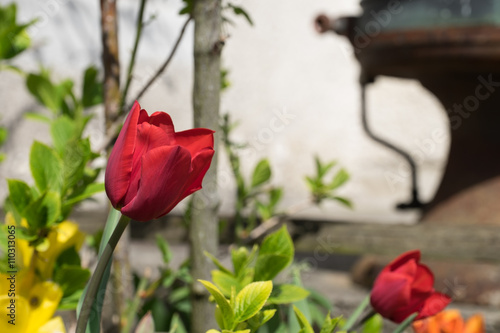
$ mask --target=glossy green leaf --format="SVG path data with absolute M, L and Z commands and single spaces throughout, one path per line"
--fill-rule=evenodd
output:
M 218 270 L 213 270 L 211 273 L 213 282 L 220 290 L 226 297 L 230 297 L 231 293 L 231 287 L 235 287 L 237 292 L 241 291 L 242 286 L 236 277 L 231 274 Z
M 90 271 L 79 266 L 74 266 L 64 265 L 56 270 L 54 274 L 54 281 L 60 286 L 63 291 L 64 296 L 70 295 L 79 290 L 83 290 L 87 282 L 90 277 Z
M 322 325 L 320 333 L 333 333 L 336 327 L 338 326 L 341 319 L 341 317 L 331 318 L 330 313 L 328 313 Z M 376 333 L 379 331 L 375 331 L 371 332 L 370 330 L 370 333 Z M 369 332 L 365 332 L 363 333 L 367 333 Z
M 300 332 L 309 333 L 314 333 L 314 331 L 310 324 L 302 312 L 294 305 L 293 308 L 295 315 L 299 323 L 301 330 Z
M 51 189 L 55 191 L 60 191 L 63 181 L 62 173 L 63 169 L 62 161 L 54 150 L 48 146 L 37 141 L 32 144 L 30 156 L 30 164 L 31 172 L 36 184 L 37 188 L 42 192 L 48 189 Z
M 306 298 L 310 292 L 299 286 L 290 284 L 283 284 L 281 285 L 275 286 L 271 295 L 268 300 L 268 304 L 287 304 L 296 302 Z
M 9 192 L 9 199 L 11 203 L 19 215 L 24 211 L 24 210 L 30 203 L 33 199 L 32 196 L 32 192 L 29 186 L 24 182 L 20 180 L 10 179 L 7 180 Z
M 105 190 L 104 183 L 92 183 L 85 188 L 84 192 L 75 197 L 70 197 L 66 202 L 65 200 L 65 205 L 72 205 L 77 203 L 92 196 Z
M 28 89 L 33 96 L 43 105 L 55 113 L 59 111 L 61 107 L 62 101 L 57 88 L 52 83 L 48 78 L 42 75 L 34 74 L 29 74 L 27 77 L 26 82 Z
M 383 318 L 378 314 L 374 314 L 374 315 L 370 317 L 367 321 L 365 321 L 363 326 L 362 333 L 379 333 L 382 331 L 383 325 Z
M 231 306 L 229 302 L 217 287 L 210 282 L 202 280 L 197 280 L 202 283 L 214 298 L 216 303 L 219 307 L 221 311 L 223 319 L 224 325 L 221 329 L 232 329 L 235 322 L 235 317 Z
M 260 282 L 254 282 L 244 287 L 237 295 L 235 301 L 234 310 L 235 322 L 242 322 L 254 316 L 264 306 L 272 291 L 273 286 L 272 281 L 264 281 Z
M 294 255 L 294 248 L 292 240 L 285 226 L 282 227 L 282 228 L 266 237 L 263 242 L 260 248 L 255 267 L 255 275 L 254 280 L 257 281 L 271 280 L 275 277 L 292 262 Z
M 61 214 L 60 197 L 57 192 L 50 191 L 45 193 L 27 206 L 26 207 L 21 214 L 24 218 L 25 217 L 30 227 L 35 228 L 41 228 L 47 226 L 49 226 L 58 220 Z

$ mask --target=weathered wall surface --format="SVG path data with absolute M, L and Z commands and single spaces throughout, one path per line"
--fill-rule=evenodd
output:
M 251 27 L 239 17 L 234 18 L 235 26 L 227 25 L 223 64 L 230 72 L 231 87 L 223 95 L 222 110 L 241 122 L 234 138 L 249 142 L 249 148 L 242 152 L 245 173 L 249 173 L 260 157 L 268 156 L 272 162 L 274 183 L 285 187 L 284 209 L 307 200 L 307 188 L 302 178 L 314 170 L 313 157 L 316 153 L 324 160 L 336 160 L 351 173 L 352 180 L 338 193 L 354 201 L 355 210 L 351 211 L 333 203 L 299 212 L 300 217 L 340 220 L 386 222 L 413 222 L 417 214 L 396 212 L 395 205 L 409 198 L 410 180 L 405 163 L 398 156 L 373 142 L 362 131 L 359 112 L 359 68 L 345 39 L 332 35 L 320 36 L 314 31 L 312 22 L 318 13 L 325 12 L 334 16 L 351 15 L 359 12 L 358 0 L 335 2 L 325 0 L 310 2 L 302 1 L 274 2 L 247 0 L 233 2 L 243 6 L 252 16 L 255 26 Z M 414 81 L 380 78 L 368 91 L 369 120 L 375 131 L 404 148 L 416 158 L 420 168 L 419 183 L 425 199 L 430 199 L 437 187 L 446 158 L 449 137 L 444 112 L 434 97 Z M 35 47 L 15 62 L 27 70 L 36 70 L 40 63 L 51 69 L 55 78 L 72 77 L 79 83 L 84 67 L 100 62 L 99 14 L 97 1 L 52 0 L 35 2 L 25 0 L 18 1 L 21 20 L 40 17 L 39 22 L 31 29 Z M 11 134 L 6 146 L 8 158 L 0 167 L 2 178 L 21 178 L 29 180 L 28 154 L 32 139 L 48 141 L 45 125 L 24 119 L 22 113 L 41 109 L 25 90 L 22 79 L 12 73 L 0 72 L 0 122 L 10 128 Z M 190 27 L 171 65 L 159 81 L 139 102 L 147 111 L 163 110 L 170 113 L 178 130 L 189 128 L 191 123 L 192 31 Z M 137 70 L 130 97 L 134 96 L 168 54 L 184 20 L 176 14 L 181 7 L 180 1 L 149 0 L 146 17 L 153 14 L 157 17 L 146 27 L 138 55 Z M 121 62 L 125 71 L 133 41 L 137 1 L 121 0 L 119 4 Z M 222 153 L 220 187 L 223 199 L 222 211 L 229 214 L 234 196 L 234 183 L 231 179 L 226 156 Z M 97 120 L 88 133 L 97 147 L 103 137 Z M 6 186 L 4 180 L 0 186 L 0 201 L 6 196 Z

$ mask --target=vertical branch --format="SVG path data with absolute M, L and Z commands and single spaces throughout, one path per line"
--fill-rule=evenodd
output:
M 100 0 L 101 8 L 101 13 L 102 43 L 103 49 L 102 58 L 104 70 L 104 88 L 103 94 L 106 130 L 108 136 L 114 134 L 109 132 L 114 131 L 113 124 L 117 118 L 120 112 L 121 95 L 120 92 L 120 71 L 118 33 L 117 0 Z M 132 298 L 131 271 L 128 258 L 128 253 L 127 249 L 130 241 L 129 229 L 127 228 L 117 245 L 113 259 L 113 264 L 111 273 L 109 293 L 113 306 L 109 307 L 105 307 L 105 311 L 111 311 L 103 315 L 104 320 L 103 326 L 107 332 L 115 332 L 120 323 L 120 314 L 125 312 L 125 308 L 126 300 Z
M 118 32 L 116 10 L 116 0 L 101 0 L 101 17 L 102 39 L 103 51 L 102 58 L 104 69 L 104 101 L 106 125 L 106 129 L 109 129 L 119 112 L 120 100 L 120 66 L 119 59 L 118 36 Z
M 220 95 L 220 56 L 222 45 L 220 37 L 221 31 L 221 0 L 194 0 L 193 17 L 195 23 L 194 40 L 194 74 L 193 97 L 194 127 L 205 127 L 218 131 Z M 207 251 L 215 254 L 218 246 L 218 205 L 219 199 L 217 193 L 217 162 L 218 154 L 216 153 L 213 159 L 211 167 L 204 179 L 204 189 L 194 195 L 193 202 L 193 208 L 189 234 L 191 246 L 191 273 L 195 279 L 210 279 L 210 263 L 202 251 Z M 192 322 L 191 333 L 202 333 L 217 327 L 214 317 L 214 309 L 208 301 L 207 291 L 198 283 L 193 283 Z M 218 147 L 218 140 L 216 135 L 215 147 Z

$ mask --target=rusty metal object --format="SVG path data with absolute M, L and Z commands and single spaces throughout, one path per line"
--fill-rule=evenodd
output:
M 399 30 L 389 29 L 380 25 L 379 30 L 363 31 L 360 27 L 360 22 L 353 22 L 352 18 L 329 20 L 329 27 L 334 26 L 331 22 L 347 20 L 351 22 L 347 31 L 342 32 L 349 40 L 353 46 L 355 55 L 361 66 L 364 77 L 374 78 L 380 75 L 417 79 L 441 101 L 450 123 L 451 144 L 448 161 L 441 184 L 433 200 L 424 207 L 424 218 L 439 204 L 449 199 L 457 193 L 500 174 L 500 135 L 495 134 L 500 123 L 500 113 L 497 109 L 500 104 L 500 95 L 497 90 L 500 86 L 500 27 L 493 24 L 456 26 Z M 324 17 L 319 22 L 327 22 Z

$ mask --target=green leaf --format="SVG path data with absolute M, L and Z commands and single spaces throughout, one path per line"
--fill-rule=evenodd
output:
M 64 295 L 70 295 L 84 288 L 87 282 L 90 277 L 90 271 L 79 266 L 65 265 L 55 271 L 53 280 L 60 286 L 63 291 Z
M 53 149 L 48 146 L 37 141 L 32 144 L 30 156 L 30 166 L 33 178 L 38 189 L 42 192 L 48 189 L 51 189 L 56 191 L 60 191 L 63 181 L 62 176 L 63 166 L 61 160 Z
M 82 94 L 82 103 L 84 108 L 91 107 L 102 103 L 103 90 L 103 86 L 101 82 L 98 78 L 98 71 L 96 67 L 90 66 L 85 70 Z
M 230 297 L 231 293 L 231 287 L 235 287 L 238 293 L 242 288 L 237 278 L 231 274 L 218 270 L 213 270 L 211 273 L 213 282 L 221 291 L 226 297 Z
M 310 333 L 314 333 L 314 331 L 310 324 L 302 312 L 294 305 L 293 308 L 295 314 L 301 328 L 301 331 L 299 332 Z
M 227 268 L 215 257 L 211 254 L 205 251 L 204 253 L 214 264 L 218 269 L 230 275 L 234 274 Z
M 81 261 L 78 252 L 75 247 L 70 247 L 62 252 L 57 258 L 55 268 L 56 266 L 56 270 L 58 267 L 67 266 L 75 266 L 80 267 L 81 265 Z
M 24 182 L 20 180 L 10 179 L 7 180 L 9 192 L 9 198 L 11 203 L 19 215 L 20 215 L 29 204 L 32 200 L 32 193 L 30 187 Z
M 332 199 L 337 201 L 341 203 L 349 208 L 353 208 L 353 204 L 352 203 L 349 199 L 342 197 L 337 196 L 333 196 Z
M 223 319 L 224 325 L 221 329 L 233 329 L 234 321 L 234 315 L 233 310 L 228 301 L 225 297 L 220 291 L 217 287 L 208 281 L 198 280 L 201 284 L 202 283 L 214 298 L 221 311 Z
M 348 181 L 350 177 L 348 173 L 345 169 L 341 169 L 335 176 L 332 181 L 328 186 L 329 190 L 333 190 L 341 186 L 346 182 Z
M 46 192 L 36 200 L 32 202 L 25 208 L 21 214 L 24 218 L 25 217 L 30 227 L 35 228 L 41 228 L 47 226 L 49 226 L 54 223 L 59 219 L 61 211 L 60 200 L 60 196 L 57 192 L 50 191 Z
M 255 188 L 263 184 L 269 180 L 271 176 L 271 171 L 270 167 L 269 162 L 267 159 L 263 159 L 258 162 L 253 172 L 252 179 L 251 188 Z
M 61 107 L 62 100 L 57 89 L 48 78 L 42 75 L 34 74 L 29 74 L 26 81 L 27 87 L 31 94 L 43 105 L 55 113 L 59 111 Z
M 188 333 L 178 313 L 174 313 L 171 320 L 171 324 L 170 328 L 169 333 Z
M 296 302 L 306 298 L 309 294 L 309 292 L 303 288 L 299 286 L 290 284 L 283 284 L 275 287 L 271 295 L 268 300 L 268 304 L 287 304 Z
M 8 130 L 6 128 L 2 127 L 0 127 L 0 146 L 3 145 L 7 138 L 8 134 Z
M 167 265 L 170 261 L 172 257 L 172 253 L 168 244 L 168 242 L 159 235 L 157 233 L 156 237 L 156 241 L 157 245 L 160 250 L 162 254 L 163 262 Z
M 260 248 L 255 267 L 255 275 L 254 280 L 257 281 L 271 280 L 275 277 L 292 262 L 294 254 L 294 248 L 292 240 L 285 226 L 284 225 L 281 229 L 267 236 L 264 240 Z
M 248 23 L 252 26 L 253 26 L 253 22 L 251 18 L 247 12 L 241 7 L 230 4 L 228 4 L 229 7 L 233 9 L 234 14 L 244 16 Z
M 191 15 L 193 11 L 193 0 L 182 0 L 184 7 L 180 10 L 179 14 L 182 15 L 186 15 L 184 14 Z
M 155 333 L 155 327 L 153 317 L 151 313 L 152 312 L 147 312 L 142 318 L 138 324 L 136 329 L 134 333 Z M 171 328 L 170 332 L 173 333 L 175 332 L 175 328 L 173 331 Z
M 51 123 L 51 119 L 48 117 L 38 113 L 34 112 L 28 112 L 23 115 L 25 119 L 26 119 L 43 122 L 48 124 Z
M 89 185 L 88 185 L 83 192 L 77 196 L 68 198 L 68 199 L 69 200 L 65 201 L 65 205 L 72 205 L 77 203 L 92 196 L 105 190 L 104 183 L 93 183 Z
M 330 313 L 328 313 L 322 326 L 320 333 L 333 333 L 333 332 L 339 323 L 341 319 L 341 317 L 332 318 L 330 317 Z M 376 333 L 379 331 L 371 331 L 369 332 L 363 332 L 366 333 Z
M 238 294 L 235 299 L 234 314 L 236 323 L 242 322 L 254 316 L 264 306 L 272 291 L 273 286 L 272 281 L 263 281 L 261 282 L 254 282 L 244 287 Z
M 235 276 L 239 276 L 243 273 L 247 266 L 247 261 L 249 253 L 247 249 L 245 247 L 241 247 L 237 249 L 233 249 L 231 252 L 231 256 L 234 270 L 234 274 Z
M 383 318 L 378 314 L 374 314 L 374 315 L 370 317 L 367 321 L 365 321 L 363 326 L 362 333 L 379 333 L 382 331 L 383 325 Z
M 56 149 L 60 154 L 64 152 L 69 142 L 76 137 L 76 126 L 75 122 L 67 116 L 60 116 L 53 121 L 51 125 L 51 132 L 53 143 Z

